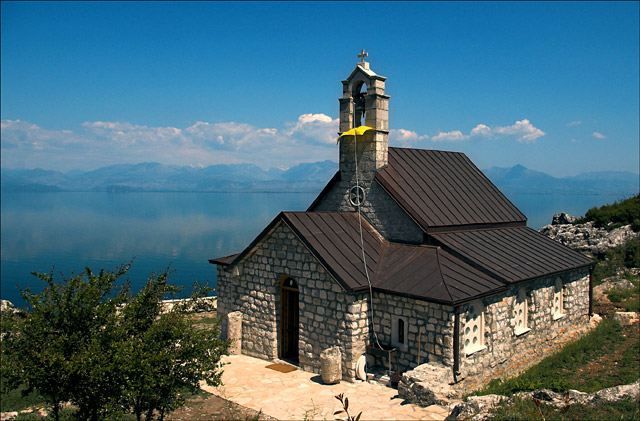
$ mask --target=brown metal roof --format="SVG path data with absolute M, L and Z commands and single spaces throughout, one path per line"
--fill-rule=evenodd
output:
M 508 284 L 594 264 L 592 260 L 526 227 L 526 218 L 462 153 L 398 148 L 389 148 L 389 165 L 377 173 L 376 180 L 405 211 L 421 226 L 432 245 L 414 245 L 394 243 L 386 240 L 362 217 L 361 222 L 368 273 L 374 289 L 438 302 L 454 304 L 504 290 Z M 239 263 L 258 246 L 279 223 L 286 224 L 344 289 L 352 291 L 368 290 L 367 277 L 363 266 L 358 214 L 354 212 L 312 212 L 319 201 L 341 178 L 338 172 L 306 212 L 281 212 L 242 253 L 210 260 L 214 264 L 231 265 Z
M 516 282 L 595 264 L 592 260 L 573 250 L 527 227 L 462 231 L 431 234 L 434 239 L 448 250 L 494 275 L 509 282 Z
M 359 230 L 358 214 L 354 212 L 282 212 L 283 218 L 310 250 L 346 289 L 353 290 L 369 287 L 362 261 L 362 251 Z M 367 267 L 371 279 L 376 272 L 380 258 L 380 254 L 383 244 L 387 241 L 362 217 L 363 238 Z
M 433 301 L 451 304 L 506 289 L 504 284 L 438 247 L 392 243 L 385 239 L 362 217 L 363 240 L 368 272 L 373 289 Z M 318 260 L 346 290 L 361 291 L 368 289 L 368 283 L 362 259 L 358 214 L 354 212 L 282 212 L 242 253 L 209 261 L 220 265 L 233 265 L 243 260 L 279 222 L 285 222 Z
M 512 224 L 526 225 L 526 218 L 489 180 L 463 153 L 416 149 L 390 147 L 388 154 L 389 165 L 378 172 L 375 178 L 390 195 L 427 233 L 429 228 L 480 225 Z
M 379 266 L 379 270 L 373 282 L 374 289 L 392 293 L 426 299 L 444 303 L 455 303 L 479 297 L 506 289 L 505 284 L 477 270 L 438 247 L 426 246 L 405 245 L 394 243 L 389 243 Z
M 238 253 L 227 256 L 213 259 L 209 259 L 209 263 L 216 264 L 224 265 L 228 265 L 232 263 L 240 254 L 241 253 Z

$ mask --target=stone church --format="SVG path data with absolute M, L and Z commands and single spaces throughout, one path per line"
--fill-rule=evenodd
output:
M 217 268 L 218 314 L 241 313 L 241 352 L 258 358 L 287 360 L 307 371 L 320 373 L 320 354 L 329 347 L 340 348 L 343 379 L 352 380 L 362 376 L 365 361 L 382 364 L 394 372 L 404 372 L 424 363 L 436 363 L 449 371 L 448 381 L 457 390 L 472 390 L 494 378 L 516 374 L 587 330 L 591 308 L 591 270 L 595 262 L 525 226 L 527 219 L 463 153 L 389 147 L 389 97 L 385 92 L 385 78 L 372 71 L 363 51 L 359 62 L 343 84 L 340 108 L 339 170 L 305 212 L 281 212 L 241 253 L 210 260 Z

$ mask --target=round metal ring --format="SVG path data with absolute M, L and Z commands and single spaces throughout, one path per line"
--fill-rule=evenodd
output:
M 363 188 L 357 185 L 350 188 L 349 193 L 349 200 L 352 205 L 356 207 L 359 207 L 365 200 L 365 192 Z

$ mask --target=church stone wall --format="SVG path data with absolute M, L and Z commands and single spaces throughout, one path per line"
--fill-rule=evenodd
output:
M 559 349 L 565 344 L 582 336 L 588 329 L 589 324 L 588 309 L 589 276 L 587 267 L 557 275 L 547 276 L 514 285 L 505 293 L 483 299 L 485 307 L 484 318 L 484 343 L 487 348 L 467 356 L 464 349 L 464 325 L 469 305 L 463 305 L 460 317 L 460 372 L 459 381 L 454 387 L 461 390 L 469 391 L 482 387 L 492 379 L 513 376 L 518 374 Z M 528 326 L 531 330 L 519 336 L 515 334 L 514 306 L 520 287 L 525 287 L 528 307 Z M 559 277 L 563 280 L 564 316 L 554 321 L 552 307 L 555 280 Z
M 383 189 L 377 182 L 368 183 L 360 182 L 365 191 L 366 199 L 361 208 L 361 213 L 374 228 L 389 241 L 397 241 L 413 243 L 421 243 L 423 239 L 423 232 L 415 223 Z M 358 210 L 349 203 L 349 189 L 355 184 L 355 179 L 345 180 L 341 173 L 342 177 L 316 206 L 314 211 L 355 211 Z
M 397 360 L 392 362 L 392 371 L 405 371 L 417 367 L 419 358 L 420 364 L 431 362 L 440 362 L 448 366 L 452 366 L 452 344 L 454 319 L 453 314 L 453 307 L 375 291 L 373 295 L 374 309 L 374 317 L 378 339 L 383 346 L 392 345 L 392 339 L 393 323 L 397 323 L 398 318 L 402 317 L 407 325 L 407 334 L 405 340 L 406 347 L 398 347 Z M 386 361 L 377 360 L 378 364 L 387 365 Z M 372 332 L 372 342 L 374 341 Z
M 365 343 L 368 334 L 366 298 L 347 293 L 316 260 L 285 223 L 280 222 L 252 252 L 237 266 L 239 273 L 234 277 L 234 270 L 218 265 L 218 315 L 223 317 L 230 312 L 239 311 L 243 313 L 242 330 L 242 353 L 264 359 L 274 359 L 278 357 L 280 305 L 280 281 L 284 275 L 294 279 L 299 288 L 299 365 L 306 371 L 320 373 L 320 353 L 327 348 L 337 345 L 341 350 L 344 379 L 354 379 L 357 358 L 364 353 Z

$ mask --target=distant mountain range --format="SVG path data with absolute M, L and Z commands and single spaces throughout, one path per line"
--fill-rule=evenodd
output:
M 122 164 L 103 167 L 93 171 L 83 172 L 74 171 L 67 173 L 38 169 L 27 170 L 7 169 L 0 169 L 0 184 L 2 191 L 17 191 L 40 192 L 63 191 L 140 192 L 167 191 L 194 192 L 278 192 L 317 191 L 321 189 L 337 170 L 337 163 L 330 161 L 300 164 L 286 170 L 275 168 L 265 170 L 253 164 L 214 165 L 206 167 L 175 166 L 156 163 Z
M 300 164 L 286 170 L 275 168 L 265 170 L 253 164 L 214 165 L 202 168 L 185 166 L 174 166 L 155 163 L 125 164 L 109 166 L 86 172 L 72 171 L 67 173 L 38 169 L 27 170 L 0 169 L 0 185 L 3 192 L 99 191 L 106 192 L 141 192 L 164 191 L 207 192 L 311 192 L 320 191 L 338 169 L 338 163 L 331 161 Z M 600 194 L 605 193 L 631 196 L 639 192 L 639 174 L 613 171 L 583 173 L 576 176 L 557 178 L 544 173 L 528 169 L 520 165 L 509 168 L 493 167 L 482 172 L 505 193 L 576 194 Z
M 631 172 L 614 171 L 594 172 L 586 172 L 573 176 L 557 178 L 542 172 L 528 169 L 520 164 L 509 168 L 502 168 L 494 167 L 482 171 L 491 181 L 505 193 L 528 193 L 551 194 L 607 194 L 626 195 L 630 196 L 638 194 L 640 186 L 640 176 Z

